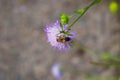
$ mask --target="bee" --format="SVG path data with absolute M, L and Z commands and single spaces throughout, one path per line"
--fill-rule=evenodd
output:
M 57 36 L 57 37 L 56 41 L 62 43 L 68 42 L 72 39 L 71 38 L 67 36 L 67 37 L 64 35 L 61 35 Z

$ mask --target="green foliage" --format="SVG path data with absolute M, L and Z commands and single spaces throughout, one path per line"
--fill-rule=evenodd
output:
M 105 52 L 102 57 L 104 58 L 102 59 L 109 60 L 110 60 L 111 57 L 110 53 L 106 52 Z
M 108 66 L 109 68 L 109 66 L 116 67 L 120 67 L 120 57 L 115 55 L 111 55 L 111 54 L 107 52 L 103 52 L 105 53 L 101 56 L 102 60 L 99 62 L 91 62 L 92 64 L 104 66 Z
M 119 62 L 120 64 L 120 57 L 119 56 L 111 55 L 110 53 L 106 52 L 105 52 L 102 57 L 104 60 L 107 60 L 115 62 Z
M 118 13 L 119 9 L 119 4 L 116 2 L 114 1 L 110 3 L 109 8 L 110 12 L 114 14 Z
M 93 75 L 85 78 L 88 78 L 85 80 L 117 80 L 116 77 L 101 77 L 93 76 Z

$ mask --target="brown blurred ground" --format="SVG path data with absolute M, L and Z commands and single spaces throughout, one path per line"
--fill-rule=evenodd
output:
M 45 34 L 43 30 L 46 24 L 48 24 L 52 23 L 56 20 L 59 19 L 59 14 L 64 13 L 70 14 L 76 9 L 85 7 L 92 0 L 0 0 L 0 80 L 54 80 L 54 78 L 51 74 L 50 71 L 51 67 L 55 62 L 59 62 L 61 63 L 66 67 L 80 72 L 81 73 L 86 72 L 94 75 L 103 77 L 107 76 L 107 77 L 115 75 L 116 71 L 113 67 L 103 67 L 91 64 L 90 61 L 99 61 L 99 53 L 98 55 L 94 54 L 85 53 L 81 57 L 81 52 L 77 46 L 75 46 L 70 50 L 69 54 L 65 53 L 66 52 L 60 53 L 52 48 L 46 41 L 46 39 Z M 113 54 L 120 54 L 120 22 L 118 18 L 120 16 L 116 15 L 112 15 L 109 11 L 108 9 L 109 1 L 105 0 L 103 0 L 103 2 L 99 5 L 95 6 L 88 11 L 74 27 L 73 29 L 77 34 L 76 38 L 77 37 L 76 41 L 82 45 L 96 51 L 101 52 L 107 51 Z M 66 73 L 64 76 L 64 80 L 85 80 L 82 74 L 78 75 L 77 75 L 73 73 Z

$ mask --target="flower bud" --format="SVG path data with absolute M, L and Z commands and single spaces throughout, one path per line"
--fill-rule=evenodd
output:
M 84 9 L 79 9 L 75 11 L 75 13 L 80 14 L 82 14 L 84 11 Z
M 53 65 L 52 70 L 52 74 L 57 80 L 61 80 L 62 76 L 62 74 L 61 67 L 59 63 L 57 63 Z
M 114 14 L 116 14 L 119 10 L 119 4 L 116 2 L 114 1 L 110 3 L 109 8 L 110 12 Z
M 62 14 L 61 17 L 61 23 L 64 25 L 68 24 L 69 18 L 67 14 Z

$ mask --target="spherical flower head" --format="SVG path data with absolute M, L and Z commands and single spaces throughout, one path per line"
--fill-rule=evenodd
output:
M 68 29 L 68 25 L 63 25 L 62 29 L 59 21 L 57 21 L 53 24 L 48 26 L 46 26 L 45 31 L 47 34 L 47 39 L 48 41 L 51 45 L 59 50 L 68 50 L 72 44 L 73 40 L 74 42 L 75 37 L 74 33 L 69 31 Z M 65 32 L 62 32 L 63 31 Z

